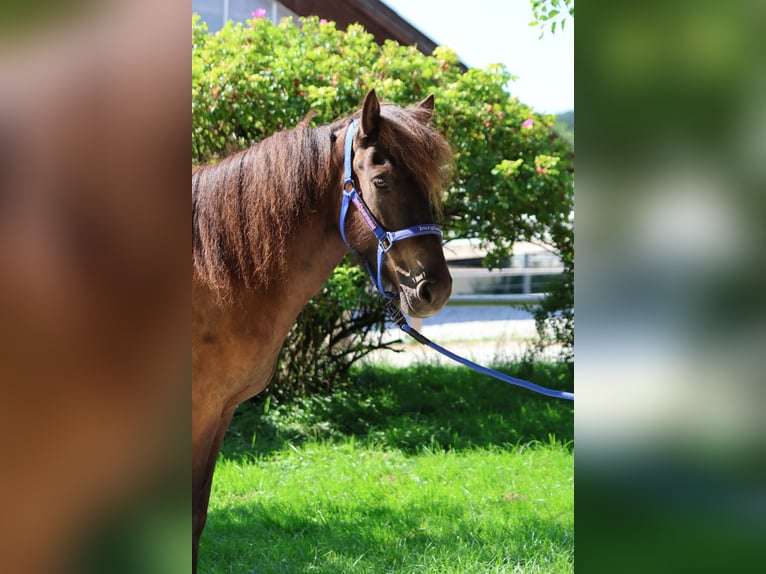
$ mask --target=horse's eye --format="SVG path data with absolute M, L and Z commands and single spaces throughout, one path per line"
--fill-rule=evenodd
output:
M 384 178 L 380 177 L 374 177 L 372 180 L 377 189 L 384 190 L 388 189 L 388 185 Z

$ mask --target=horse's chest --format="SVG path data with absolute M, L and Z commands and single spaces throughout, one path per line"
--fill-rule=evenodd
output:
M 262 391 L 267 385 L 272 376 L 284 336 L 273 329 L 267 320 L 247 322 L 235 317 L 219 317 L 214 321 L 203 313 L 193 318 L 192 362 L 194 391 L 205 396 L 216 396 L 229 401 L 233 395 L 236 402 L 240 402 Z

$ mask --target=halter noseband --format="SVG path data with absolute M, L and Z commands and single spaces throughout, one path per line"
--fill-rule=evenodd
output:
M 345 139 L 344 158 L 344 173 L 343 196 L 340 213 L 339 224 L 341 236 L 348 249 L 361 257 L 370 276 L 373 280 L 379 292 L 387 299 L 394 299 L 396 295 L 385 290 L 382 283 L 382 267 L 383 257 L 397 241 L 422 235 L 431 234 L 442 237 L 442 232 L 436 224 L 422 224 L 391 232 L 386 230 L 376 219 L 355 188 L 352 171 L 352 161 L 353 153 L 352 146 L 354 133 L 359 121 L 358 119 L 354 119 L 347 130 Z M 366 259 L 353 248 L 347 239 L 345 231 L 346 217 L 350 203 L 353 203 L 361 215 L 366 224 L 375 236 L 378 242 L 377 257 L 377 270 L 374 274 Z

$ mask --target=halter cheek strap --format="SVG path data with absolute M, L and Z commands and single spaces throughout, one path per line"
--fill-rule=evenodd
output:
M 349 249 L 361 257 L 379 292 L 388 299 L 395 298 L 395 294 L 385 290 L 382 281 L 382 265 L 384 256 L 396 242 L 409 238 L 429 234 L 436 235 L 442 238 L 442 232 L 436 224 L 422 224 L 409 227 L 405 229 L 391 232 L 386 230 L 376 219 L 355 188 L 352 171 L 352 162 L 353 152 L 352 148 L 353 138 L 359 119 L 354 119 L 347 130 L 345 139 L 344 156 L 344 173 L 343 196 L 340 213 L 339 224 L 342 239 Z M 372 270 L 368 261 L 357 252 L 350 244 L 345 234 L 345 223 L 350 204 L 354 205 L 368 227 L 375 236 L 378 242 L 376 272 Z

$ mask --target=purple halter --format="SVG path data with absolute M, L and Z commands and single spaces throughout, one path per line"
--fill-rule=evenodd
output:
M 361 257 L 379 292 L 387 299 L 396 298 L 395 294 L 384 290 L 382 282 L 382 267 L 383 257 L 391 248 L 395 242 L 412 237 L 429 234 L 438 235 L 441 239 L 442 233 L 439 227 L 434 224 L 420 224 L 399 231 L 389 232 L 380 225 L 355 188 L 352 172 L 352 151 L 353 136 L 359 120 L 354 119 L 347 130 L 345 141 L 344 176 L 343 198 L 340 213 L 339 225 L 342 239 L 349 249 Z M 377 270 L 374 274 L 369 263 L 351 246 L 346 237 L 345 224 L 347 214 L 350 203 L 353 203 L 378 241 L 377 258 Z

